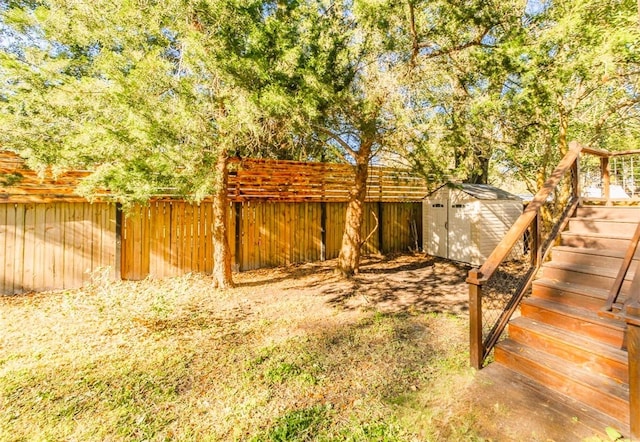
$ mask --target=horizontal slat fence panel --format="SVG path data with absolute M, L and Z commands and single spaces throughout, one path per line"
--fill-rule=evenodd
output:
M 116 213 L 115 205 L 67 202 L 51 205 L 38 203 L 22 204 L 0 204 L 0 264 L 3 271 L 0 277 L 0 294 L 16 294 L 33 291 L 41 291 L 53 289 L 76 288 L 89 281 L 93 272 L 103 268 L 110 268 L 110 279 L 115 278 L 116 251 L 115 220 Z
M 346 202 L 349 198 L 350 185 L 354 179 L 354 168 L 346 164 L 319 163 L 257 159 L 233 160 L 230 173 L 228 198 L 238 202 L 253 200 L 270 201 L 307 202 Z M 370 166 L 367 184 L 367 201 L 416 201 L 421 199 L 429 192 L 424 180 L 407 170 Z
M 228 213 L 228 238 L 235 270 L 248 270 L 322 260 L 323 209 L 325 213 L 325 260 L 337 257 L 340 249 L 345 220 L 346 203 L 289 203 L 266 201 L 260 202 L 231 203 Z M 156 277 L 174 276 L 190 272 L 213 272 L 213 255 L 211 234 L 212 204 L 205 201 L 199 205 L 173 201 L 154 201 L 147 207 L 137 207 L 128 213 L 123 224 L 122 279 L 142 279 L 149 275 Z M 421 203 L 365 203 L 365 222 L 362 228 L 363 237 L 370 236 L 362 251 L 365 255 L 409 250 L 422 242 L 413 234 L 421 232 L 421 226 L 416 223 L 416 231 L 412 233 L 411 222 L 419 223 L 421 219 Z
M 346 164 L 325 163 L 259 159 L 234 159 L 230 163 L 230 172 L 228 188 L 228 198 L 234 202 L 259 201 L 290 202 L 346 202 L 349 198 L 349 191 L 355 175 L 353 166 Z M 69 171 L 54 175 L 49 171 L 42 177 L 26 166 L 24 160 L 12 152 L 0 151 L 0 203 L 54 202 L 58 201 L 81 202 L 86 200 L 75 193 L 75 189 L 82 179 L 90 175 L 92 171 Z M 392 202 L 421 200 L 429 191 L 424 179 L 406 170 L 384 167 L 370 166 L 367 184 L 367 201 L 377 201 Z M 170 198 L 171 194 L 157 196 Z M 106 192 L 102 198 L 109 198 Z

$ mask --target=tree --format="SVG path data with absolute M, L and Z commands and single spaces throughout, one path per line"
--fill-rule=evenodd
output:
M 424 26 L 419 24 L 433 22 L 432 4 L 424 6 L 419 15 L 415 5 L 411 13 L 414 59 L 421 76 L 417 92 L 423 101 L 431 102 L 434 109 L 424 125 L 430 137 L 410 155 L 422 170 L 427 162 L 425 172 L 473 183 L 488 183 L 490 161 L 495 150 L 501 147 L 501 106 L 505 84 L 513 68 L 508 46 L 520 37 L 522 16 L 524 5 L 521 1 L 507 1 L 498 3 L 450 2 L 439 2 L 436 9 L 442 16 L 439 26 L 426 27 L 427 31 L 419 32 Z M 462 29 L 461 35 L 452 34 L 447 28 Z M 432 159 L 437 152 L 442 159 L 436 163 Z
M 567 149 L 570 139 L 576 139 L 593 146 L 609 150 L 627 149 L 637 147 L 639 106 L 638 96 L 638 40 L 637 13 L 635 1 L 588 1 L 556 2 L 534 11 L 530 11 L 524 16 L 522 40 L 511 48 L 514 68 L 508 78 L 508 85 L 502 101 L 502 132 L 504 144 L 499 157 L 508 168 L 528 183 L 531 191 L 535 192 Z
M 327 154 L 340 157 L 343 161 L 353 165 L 354 177 L 349 194 L 344 232 L 336 271 L 348 277 L 358 272 L 363 238 L 361 230 L 363 221 L 368 165 L 383 146 L 391 146 L 398 137 L 398 121 L 404 111 L 405 95 L 402 90 L 406 61 L 393 53 L 396 47 L 390 26 L 382 17 L 393 6 L 362 1 L 348 2 L 310 1 L 305 18 L 309 35 L 301 47 L 309 59 L 300 67 L 301 89 L 294 91 L 301 121 L 305 121 L 307 130 L 315 134 L 318 140 L 324 143 Z
M 638 124 L 637 13 L 634 2 L 601 1 L 523 2 L 503 2 L 487 6 L 494 12 L 470 16 L 467 12 L 474 2 L 451 3 L 437 2 L 435 8 L 441 12 L 453 7 L 447 14 L 469 22 L 466 50 L 449 50 L 456 44 L 436 42 L 451 41 L 439 33 L 440 27 L 432 26 L 425 37 L 414 31 L 415 58 L 426 57 L 431 59 L 422 90 L 423 100 L 431 101 L 437 110 L 423 123 L 430 136 L 410 154 L 425 171 L 438 175 L 453 174 L 465 181 L 485 181 L 492 166 L 500 176 L 507 175 L 527 183 L 530 191 L 535 192 L 566 150 L 570 139 L 577 139 L 592 145 L 610 150 L 630 148 L 636 143 Z M 416 24 L 420 21 L 416 12 Z
M 90 197 L 106 187 L 116 199 L 126 205 L 145 201 L 158 194 L 184 195 L 196 201 L 214 193 L 214 281 L 220 288 L 232 285 L 230 258 L 225 231 L 227 163 L 229 155 L 254 149 L 265 140 L 271 118 L 262 111 L 267 81 L 257 81 L 266 71 L 257 69 L 237 78 L 233 72 L 242 70 L 241 59 L 229 64 L 224 48 L 253 48 L 252 57 L 266 67 L 274 50 L 255 51 L 254 36 L 265 36 L 267 16 L 262 11 L 274 3 L 256 1 L 243 7 L 231 2 L 186 2 L 172 1 L 155 4 L 137 1 L 74 3 L 53 0 L 38 3 L 14 2 L 1 9 L 4 32 L 19 37 L 19 44 L 5 45 L 0 52 L 2 83 L 0 109 L 4 128 L 0 140 L 1 145 L 25 156 L 31 166 L 39 170 L 52 166 L 56 169 L 83 167 L 95 171 L 82 185 L 80 191 Z

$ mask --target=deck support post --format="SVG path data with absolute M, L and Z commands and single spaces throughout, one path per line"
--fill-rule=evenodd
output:
M 627 324 L 628 328 L 627 337 L 628 364 L 629 376 L 629 389 L 630 425 L 630 438 L 634 441 L 640 441 L 640 316 L 631 317 L 627 314 Z M 637 306 L 636 309 L 640 310 Z
M 630 439 L 634 441 L 640 441 L 640 273 L 636 273 L 631 285 L 629 297 L 625 304 L 624 313 L 627 326 L 627 342 L 629 385 L 630 429 Z
M 470 328 L 470 363 L 473 368 L 477 369 L 481 369 L 484 355 L 482 328 L 482 287 L 478 280 L 481 276 L 477 270 L 470 270 L 467 281 L 469 284 L 469 306 Z

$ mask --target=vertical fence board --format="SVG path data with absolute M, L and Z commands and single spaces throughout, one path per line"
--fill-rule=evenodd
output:
M 284 256 L 284 262 L 286 266 L 292 263 L 292 249 L 294 241 L 293 236 L 292 216 L 293 206 L 291 205 L 286 205 L 283 208 L 283 214 L 284 232 L 285 232 L 283 240 Z
M 278 224 L 277 211 L 276 203 L 270 202 L 268 205 L 268 214 L 267 218 L 268 222 L 267 232 L 268 236 L 269 254 L 270 255 L 269 264 L 271 266 L 279 266 L 278 247 L 278 240 L 277 242 L 278 237 L 281 233 L 278 228 Z
M 121 238 L 121 275 L 122 279 L 131 279 L 133 272 L 131 257 L 133 248 L 132 225 L 133 221 L 130 212 L 123 215 Z
M 14 292 L 19 293 L 24 291 L 24 249 L 25 227 L 25 219 L 26 205 L 17 205 L 15 215 L 15 226 L 16 230 L 14 248 L 14 272 L 15 277 L 14 282 Z
M 263 241 L 264 225 L 264 221 L 263 217 L 265 208 L 265 202 L 255 204 L 256 217 L 255 222 L 255 231 L 256 237 L 254 246 L 256 254 L 254 268 L 258 268 L 262 266 L 262 260 L 266 257 L 264 256 Z
M 2 204 L 0 207 L 0 267 L 3 271 L 0 275 L 0 294 L 5 294 L 7 291 L 6 287 L 8 278 L 9 276 L 6 272 L 6 256 L 7 258 L 6 247 L 8 242 L 7 233 L 8 228 L 7 225 L 7 210 L 10 204 Z
M 110 280 L 113 276 L 113 265 L 108 258 L 108 252 L 110 247 L 115 246 L 115 238 L 111 241 L 109 241 L 111 228 L 110 219 L 110 208 L 113 206 L 109 204 L 98 204 L 95 209 L 97 213 L 94 229 L 98 230 L 97 235 L 99 238 L 99 249 L 96 255 L 95 267 L 105 269 L 109 266 L 110 275 L 109 273 Z
M 160 201 L 161 202 L 156 201 L 151 203 L 149 207 L 150 215 L 150 246 L 149 251 L 150 255 L 149 262 L 149 274 L 155 277 L 164 277 L 164 258 L 163 254 L 164 246 L 164 227 L 163 210 L 164 202 Z
M 101 252 L 103 245 L 102 243 L 101 212 L 98 207 L 91 205 L 88 208 L 89 229 L 91 240 L 91 247 L 89 259 L 89 267 L 91 272 L 97 269 L 101 266 L 100 261 Z M 106 231 L 106 226 L 104 228 Z
M 47 225 L 46 222 L 46 205 L 42 204 L 37 204 L 35 210 L 35 241 L 33 245 L 34 251 L 33 284 L 33 290 L 41 290 L 45 285 L 45 271 L 46 267 L 45 262 L 45 251 L 46 241 L 45 243 Z
M 141 263 L 140 256 L 142 248 L 142 240 L 141 236 L 142 226 L 142 208 L 137 207 L 131 217 L 131 233 L 130 237 L 132 243 L 131 254 L 128 260 L 132 269 L 132 279 L 136 280 L 141 279 Z
M 16 283 L 15 256 L 17 231 L 16 220 L 17 204 L 7 204 L 6 220 L 7 232 L 6 236 L 7 240 L 5 250 L 6 255 L 5 262 L 5 271 L 7 276 L 5 278 L 5 293 L 12 294 L 16 293 L 15 288 Z
M 81 265 L 77 270 L 81 279 L 81 283 L 85 283 L 90 280 L 92 268 L 92 248 L 93 244 L 91 220 L 91 208 L 89 204 L 84 204 L 80 203 L 82 210 L 82 217 L 80 222 L 82 233 L 81 237 L 82 239 L 82 244 Z
M 116 257 L 118 253 L 116 249 L 118 248 L 116 227 L 117 223 L 116 219 L 118 210 L 115 204 L 105 205 L 103 206 L 104 212 L 103 221 L 108 227 L 104 241 L 106 245 L 104 249 L 102 265 L 108 265 L 113 269 L 112 278 L 114 278 L 118 275 L 120 270 L 115 268 L 117 264 Z
M 197 214 L 195 228 L 197 232 L 196 237 L 196 250 L 194 256 L 194 260 L 196 264 L 194 270 L 198 272 L 205 272 L 204 240 L 204 203 L 197 205 Z M 227 226 L 229 225 L 229 221 L 227 216 Z
M 177 223 L 175 227 L 176 235 L 176 241 L 177 269 L 178 275 L 184 273 L 185 263 L 185 251 L 186 247 L 185 240 L 186 233 L 185 222 L 185 214 L 186 210 L 184 202 L 180 202 L 175 205 L 178 213 Z
M 161 267 L 163 276 L 173 276 L 172 257 L 172 213 L 173 207 L 171 202 L 164 201 L 161 205 L 162 209 L 162 216 L 161 221 L 163 226 L 162 229 L 162 265 Z
M 64 253 L 65 235 L 64 222 L 66 214 L 66 204 L 62 203 L 55 205 L 53 227 L 49 232 L 50 244 L 55 244 L 53 251 L 53 288 L 60 288 L 64 287 Z
M 83 265 L 83 251 L 84 241 L 82 228 L 83 226 L 83 203 L 71 203 L 72 211 L 70 227 L 73 232 L 73 241 L 71 245 L 71 250 L 65 249 L 65 255 L 70 254 L 72 258 L 71 261 L 69 274 L 65 276 L 67 287 L 74 288 L 82 285 L 82 274 L 81 270 Z
M 257 269 L 257 260 L 258 256 L 257 249 L 257 244 L 258 240 L 257 229 L 257 207 L 258 203 L 251 203 L 248 207 L 250 215 L 249 216 L 249 258 L 248 269 Z
M 192 229 L 193 225 L 193 209 L 192 205 L 185 202 L 183 205 L 184 209 L 184 222 L 183 220 L 184 228 L 184 235 L 182 243 L 183 245 L 183 256 L 182 273 L 186 273 L 191 271 L 192 261 L 192 251 L 193 245 L 192 243 L 193 233 Z
M 142 279 L 149 275 L 150 241 L 150 207 L 141 207 L 141 222 L 140 226 L 141 232 L 140 238 L 141 236 L 140 277 Z
M 74 287 L 82 286 L 85 276 L 85 261 L 87 245 L 87 240 L 85 228 L 85 212 L 83 203 L 75 203 L 75 226 L 76 230 L 75 243 L 75 250 L 73 274 L 73 283 L 69 286 Z
M 278 266 L 286 265 L 286 254 L 285 249 L 288 239 L 286 229 L 286 213 L 280 202 L 274 204 L 274 221 L 276 221 L 275 225 L 278 233 L 276 236 L 276 261 Z
M 35 204 L 28 204 L 24 206 L 24 234 L 22 244 L 23 251 L 22 268 L 22 279 L 23 291 L 29 291 L 33 290 L 33 285 L 34 279 L 33 271 L 35 263 L 35 255 L 33 245 L 35 241 L 35 213 L 36 211 Z
M 200 231 L 200 204 L 192 204 L 192 238 L 191 243 L 192 247 L 191 254 L 191 272 L 200 272 L 200 239 L 201 238 Z

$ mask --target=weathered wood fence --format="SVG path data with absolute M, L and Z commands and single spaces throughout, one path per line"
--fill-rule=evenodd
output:
M 156 277 L 174 276 L 190 272 L 211 272 L 213 267 L 212 235 L 212 202 L 207 200 L 194 204 L 161 195 L 146 206 L 136 207 L 125 214 L 106 199 L 92 204 L 72 192 L 76 184 L 91 172 L 75 171 L 43 179 L 27 168 L 16 154 L 0 152 L 0 267 L 3 273 L 0 279 L 0 293 L 10 294 L 51 289 L 80 287 L 101 269 L 111 268 L 111 279 L 140 279 L 150 275 Z M 261 160 L 243 160 L 232 163 L 229 184 L 228 238 L 236 271 L 334 258 L 338 255 L 344 226 L 348 185 L 353 180 L 352 169 L 349 165 Z M 403 170 L 372 167 L 369 179 L 363 236 L 373 232 L 363 249 L 364 254 L 405 251 L 421 243 L 421 199 L 427 191 L 423 181 Z
M 90 279 L 91 273 L 101 268 L 116 269 L 116 228 L 115 205 L 66 202 L 59 202 L 54 204 L 34 203 L 19 204 L 15 203 L 0 204 L 0 267 L 2 274 L 0 281 L 0 294 L 11 294 L 33 291 L 79 287 Z
M 236 271 L 336 258 L 339 252 L 345 220 L 346 203 L 313 203 L 309 202 L 293 203 L 254 201 L 231 203 L 228 220 L 228 239 Z M 211 272 L 213 268 L 213 255 L 211 234 L 212 204 L 208 202 L 194 205 L 179 201 L 154 201 L 147 207 L 138 207 L 125 218 L 122 233 L 122 279 L 139 279 L 149 275 L 157 277 L 172 276 L 190 272 Z M 375 229 L 363 249 L 364 254 L 407 251 L 422 242 L 416 235 L 421 233 L 421 203 L 367 203 L 363 235 L 366 236 Z

